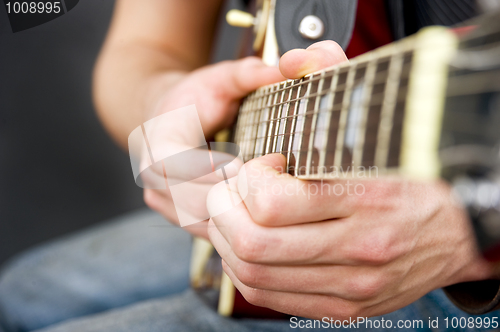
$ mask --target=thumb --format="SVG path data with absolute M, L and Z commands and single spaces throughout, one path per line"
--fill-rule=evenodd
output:
M 286 158 L 283 154 L 275 153 L 273 154 L 269 154 L 252 160 L 248 162 L 239 170 L 237 187 L 238 186 L 239 193 L 249 191 L 251 194 L 253 190 L 258 189 L 260 183 L 264 180 L 268 183 L 272 183 L 273 181 L 281 176 L 286 177 L 292 177 L 286 171 Z
M 294 49 L 284 54 L 281 58 L 279 64 L 279 68 L 282 74 L 286 77 L 292 79 L 300 78 L 310 73 L 344 62 L 348 60 L 340 45 L 333 41 L 322 41 L 313 44 L 306 49 Z
M 219 94 L 223 95 L 231 100 L 236 100 L 245 96 L 262 86 L 279 82 L 287 79 L 280 73 L 278 68 L 265 65 L 258 57 L 248 57 L 243 59 L 234 61 L 225 61 L 211 66 L 204 72 L 204 76 L 207 80 L 213 89 L 217 90 Z

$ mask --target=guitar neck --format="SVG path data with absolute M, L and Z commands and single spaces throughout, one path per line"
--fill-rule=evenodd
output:
M 405 112 L 411 76 L 416 76 L 421 69 L 414 61 L 416 51 L 422 52 L 421 38 L 414 37 L 378 49 L 347 62 L 309 75 L 301 79 L 290 80 L 260 88 L 246 97 L 241 106 L 235 132 L 234 140 L 240 147 L 244 161 L 271 153 L 281 153 L 287 158 L 287 172 L 300 178 L 309 179 L 334 177 L 346 172 L 358 169 L 375 169 L 379 172 L 386 173 L 401 166 Z M 441 63 L 441 68 L 447 64 Z
M 451 182 L 457 174 L 459 180 L 470 165 L 498 170 L 498 117 L 492 117 L 498 109 L 498 99 L 492 98 L 499 90 L 500 61 L 498 56 L 500 23 L 496 12 L 464 27 L 470 32 L 459 38 L 452 32 L 442 27 L 425 28 L 415 35 L 338 65 L 307 76 L 298 80 L 291 80 L 263 87 L 250 94 L 242 103 L 234 134 L 234 141 L 240 148 L 240 155 L 245 161 L 271 153 L 281 153 L 286 156 L 288 173 L 302 179 L 321 179 L 341 176 L 358 167 L 376 167 L 377 176 L 395 171 L 400 174 L 421 179 L 434 179 L 443 171 L 443 177 Z M 236 290 L 225 273 L 218 279 L 210 272 L 203 280 L 201 268 L 193 268 L 193 285 L 220 284 L 219 313 L 228 316 L 240 312 L 235 306 Z M 216 253 L 208 242 L 199 246 L 207 249 L 198 263 L 210 267 L 210 259 Z

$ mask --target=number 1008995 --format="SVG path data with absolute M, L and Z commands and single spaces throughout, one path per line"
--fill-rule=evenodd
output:
M 47 13 L 45 14 L 54 13 L 56 14 L 61 12 L 61 2 L 57 1 L 58 2 L 9 2 L 5 3 L 8 14 L 14 13 L 15 14 L 40 14 Z

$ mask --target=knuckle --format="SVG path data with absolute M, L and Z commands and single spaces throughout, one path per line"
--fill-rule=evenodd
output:
M 260 276 L 259 269 L 257 265 L 251 264 L 244 262 L 242 262 L 237 264 L 236 268 L 233 271 L 236 276 L 240 282 L 249 287 L 258 287 L 260 283 L 259 284 Z
M 240 291 L 242 295 L 245 299 L 248 302 L 253 305 L 260 306 L 265 306 L 265 300 L 262 291 L 258 289 L 250 288 L 243 288 L 245 289 L 240 289 Z
M 268 225 L 272 224 L 278 217 L 278 211 L 280 211 L 279 204 L 279 199 L 276 195 L 268 194 L 263 194 L 255 197 L 254 201 L 254 205 L 250 212 L 254 221 L 261 225 Z
M 378 265 L 386 264 L 393 260 L 397 253 L 393 245 L 392 236 L 384 230 L 375 233 L 369 236 L 367 236 L 359 242 L 354 250 L 354 259 L 371 264 Z
M 353 295 L 358 299 L 369 299 L 375 297 L 380 294 L 381 290 L 382 290 L 385 283 L 383 279 L 378 276 L 380 275 L 374 274 L 366 274 L 355 278 L 350 286 L 350 290 Z
M 240 64 L 243 69 L 249 69 L 253 68 L 257 66 L 261 66 L 262 65 L 262 61 L 257 57 L 253 56 L 249 56 L 239 61 Z
M 338 303 L 337 301 L 333 301 L 330 306 L 330 307 L 327 312 L 334 312 L 335 314 L 335 318 L 339 319 L 340 320 L 349 320 L 349 318 L 361 317 L 361 307 L 355 302 L 346 302 Z
M 393 181 L 375 181 L 367 186 L 363 199 L 363 203 L 366 207 L 370 207 L 385 211 L 390 210 L 401 207 L 401 203 L 404 202 L 401 185 L 399 182 Z
M 240 259 L 246 262 L 253 262 L 258 260 L 261 256 L 265 247 L 262 240 L 263 239 L 249 233 L 239 232 L 233 239 L 232 244 L 232 248 L 235 255 Z

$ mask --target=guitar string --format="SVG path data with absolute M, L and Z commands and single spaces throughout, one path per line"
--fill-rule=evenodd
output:
M 262 112 L 266 107 L 279 108 L 278 113 L 285 107 L 280 105 L 285 105 L 291 108 L 290 105 L 297 106 L 291 103 L 299 103 L 303 100 L 312 101 L 312 99 L 318 97 L 322 98 L 329 95 L 334 95 L 345 92 L 346 83 L 331 90 L 324 90 L 316 86 L 319 92 L 300 96 L 294 99 L 291 97 L 294 93 L 293 89 L 301 85 L 308 84 L 308 89 L 317 82 L 320 85 L 337 75 L 348 73 L 352 70 L 352 67 L 346 67 L 339 69 L 335 69 L 331 71 L 322 73 L 316 78 L 301 80 L 297 83 L 293 81 L 281 83 L 271 88 L 269 92 L 262 95 L 257 94 L 253 97 L 260 102 L 266 100 L 268 96 L 275 95 L 275 101 L 277 96 L 281 96 L 282 101 L 284 96 L 288 92 L 289 96 L 286 100 L 263 108 L 251 109 L 247 111 L 248 113 L 257 112 Z M 315 107 L 315 109 L 301 114 L 288 115 L 288 109 L 286 116 L 282 116 L 263 121 L 255 122 L 246 125 L 247 128 L 254 126 L 256 135 L 252 135 L 250 140 L 255 141 L 262 139 L 271 139 L 272 143 L 271 151 L 284 153 L 293 152 L 293 150 L 284 150 L 282 146 L 278 147 L 278 142 L 284 143 L 284 139 L 279 140 L 278 137 L 288 137 L 307 134 L 318 132 L 313 129 L 308 133 L 305 131 L 296 131 L 283 134 L 279 134 L 283 119 L 284 121 L 283 130 L 287 130 L 286 122 L 295 120 L 300 117 L 306 119 L 310 116 L 316 117 L 319 113 L 324 113 L 325 109 Z M 480 73 L 475 72 L 464 75 L 449 77 L 448 84 L 451 85 L 460 79 L 463 83 L 463 78 L 471 77 L 475 78 L 483 76 L 492 76 L 492 72 L 486 73 Z M 268 126 L 271 124 L 276 134 L 268 136 L 261 137 L 257 135 L 258 127 L 264 123 Z M 385 92 L 371 95 L 368 107 L 383 105 L 383 101 L 378 101 L 377 105 L 373 101 L 382 96 L 384 96 Z M 336 103 L 334 99 L 332 104 L 325 111 L 330 112 L 341 111 L 334 106 L 341 106 L 341 103 Z M 381 83 L 386 84 L 387 77 L 380 78 L 382 72 L 378 72 L 379 78 L 371 86 Z M 477 94 L 483 92 L 492 90 L 491 86 L 487 89 L 477 89 L 472 93 Z M 399 96 L 397 102 L 404 100 L 406 96 L 406 92 Z M 450 68 L 450 74 L 460 71 L 460 68 Z M 311 151 L 310 147 L 307 149 L 299 149 L 297 152 Z M 255 148 L 250 151 L 249 156 L 256 154 Z M 406 68 L 412 65 L 407 63 L 402 69 L 404 73 Z M 365 77 L 357 78 L 357 83 L 362 82 Z M 328 127 L 327 133 L 338 129 Z M 447 95 L 454 95 L 448 88 Z M 347 68 L 347 70 L 339 73 L 343 68 Z M 315 120 L 310 125 L 315 126 Z M 367 70 L 364 66 L 360 69 Z M 265 154 L 270 149 L 266 148 Z M 256 115 L 255 119 L 261 118 Z M 402 93 L 400 88 L 398 94 Z M 328 147 L 324 145 L 325 150 Z M 462 86 L 467 85 L 462 83 Z M 341 99 L 344 100 L 344 95 Z M 274 90 L 277 86 L 279 88 Z M 318 101 L 316 98 L 316 105 Z M 365 130 L 369 127 L 368 125 Z
M 275 128 L 275 132 L 278 133 L 284 118 L 286 123 L 291 117 L 292 121 L 302 117 L 307 120 L 308 117 L 311 113 L 313 118 L 314 117 L 325 110 L 319 108 L 318 99 L 315 100 L 316 107 L 310 112 L 306 112 L 302 114 L 295 114 L 284 117 L 270 118 L 272 119 L 248 124 L 247 127 L 254 126 L 257 128 L 265 124 L 266 127 L 270 125 L 270 133 L 272 128 Z M 295 99 L 291 98 L 283 102 L 266 106 L 266 108 L 273 107 L 284 104 L 296 106 L 298 106 L 291 104 L 300 100 L 306 100 L 307 102 L 311 99 L 318 96 L 321 98 L 333 93 L 337 94 L 343 92 L 340 88 L 345 88 L 345 84 L 336 87 L 330 91 L 315 87 L 321 92 L 313 94 L 308 94 L 300 97 L 300 93 L 296 92 L 299 96 Z M 255 95 L 255 98 L 266 101 L 266 99 L 271 100 L 267 97 L 274 94 L 276 101 L 276 96 L 281 95 L 283 98 L 285 91 L 283 90 L 288 90 L 290 96 L 292 96 L 294 87 L 287 86 L 292 82 L 285 82 L 271 87 L 270 92 L 263 95 Z M 279 141 L 278 137 L 294 136 L 294 138 L 299 135 L 303 138 L 306 131 L 298 131 L 296 130 L 292 133 L 284 135 L 279 134 L 271 135 L 271 137 L 252 137 L 251 140 L 257 142 L 262 139 L 272 140 L 273 144 L 271 152 L 279 151 L 286 152 L 282 148 L 278 148 L 277 143 Z M 321 73 L 325 76 L 319 76 L 317 80 L 321 86 L 327 79 L 332 79 L 339 76 L 338 71 L 333 70 L 331 76 L 324 73 Z M 378 72 L 379 77 L 377 81 L 372 82 L 371 87 L 381 83 L 385 84 L 389 74 L 385 75 L 388 70 Z M 256 155 L 261 155 L 261 150 L 257 151 L 257 146 L 255 143 L 255 149 L 250 149 L 245 156 L 250 158 Z M 380 95 L 384 96 L 382 93 L 364 97 L 371 99 L 367 106 L 369 108 L 374 105 L 374 100 Z M 366 67 L 362 66 L 361 69 L 357 68 L 355 73 L 350 73 L 356 77 L 360 71 L 364 77 L 366 75 Z M 309 84 L 307 86 L 310 90 L 310 86 L 316 84 L 309 79 L 305 82 Z M 353 86 L 363 81 L 363 77 L 359 77 Z M 308 152 L 308 159 L 307 164 L 310 165 L 311 154 Z M 306 151 L 310 151 L 310 148 L 306 149 L 298 149 L 297 152 Z M 330 112 L 335 111 L 335 104 L 332 104 Z M 250 110 L 247 112 L 261 112 L 263 111 L 258 109 L 256 110 Z M 266 154 L 270 151 L 267 147 L 263 154 Z M 329 127 L 326 132 L 330 132 L 334 129 Z M 352 67 L 345 72 L 346 73 L 352 72 Z M 371 124 L 364 129 L 367 130 L 372 127 Z M 315 122 L 314 120 L 309 125 L 314 126 Z M 378 66 L 380 65 L 380 61 L 374 65 Z M 286 125 L 284 125 L 284 130 L 287 130 Z M 322 132 L 313 130 L 310 132 Z M 324 149 L 329 148 L 325 144 Z M 335 99 L 331 102 L 335 103 Z M 256 119 L 260 119 L 257 115 Z M 342 98 L 344 101 L 345 96 Z M 379 106 L 381 104 L 379 100 Z M 293 149 L 289 151 L 294 151 Z

